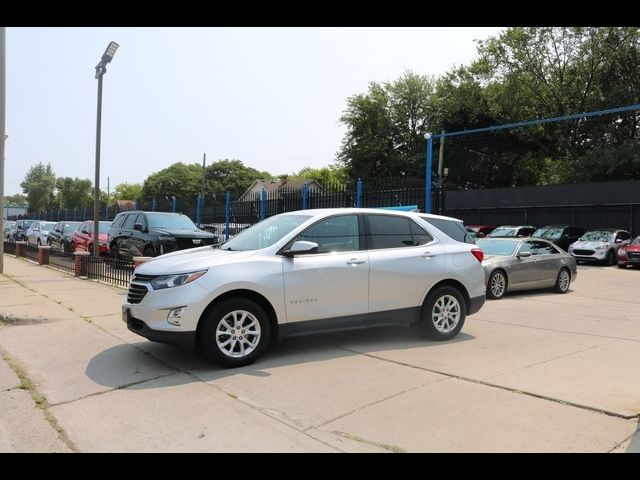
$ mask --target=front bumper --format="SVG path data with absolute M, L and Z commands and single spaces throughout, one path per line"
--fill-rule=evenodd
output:
M 576 260 L 581 261 L 586 261 L 601 262 L 607 259 L 608 249 L 603 251 L 596 251 L 590 255 L 579 255 L 572 252 L 569 252 Z
M 151 341 L 166 344 L 176 345 L 189 350 L 195 349 L 196 345 L 196 331 L 167 331 L 153 330 L 143 321 L 131 316 L 129 308 L 123 307 L 123 319 L 127 325 L 127 327 L 130 331 L 143 337 Z

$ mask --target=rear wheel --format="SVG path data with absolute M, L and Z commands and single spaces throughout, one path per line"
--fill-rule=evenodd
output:
M 554 289 L 557 293 L 566 293 L 569 289 L 571 277 L 569 270 L 563 267 L 558 274 L 556 282 Z
M 487 289 L 487 298 L 493 299 L 497 299 L 502 298 L 507 288 L 507 278 L 505 273 L 501 270 L 495 270 L 490 276 L 488 280 Z
M 420 323 L 419 326 L 423 334 L 429 338 L 438 341 L 442 341 L 454 338 L 460 331 L 464 323 L 466 315 L 466 305 L 463 297 L 457 288 L 450 286 L 443 286 L 435 289 L 428 296 L 423 305 Z
M 238 367 L 250 364 L 260 355 L 268 344 L 270 338 L 271 326 L 267 315 L 263 308 L 252 300 L 241 298 L 231 298 L 221 302 L 208 312 L 203 320 L 203 326 L 199 333 L 199 347 L 207 359 L 231 367 Z

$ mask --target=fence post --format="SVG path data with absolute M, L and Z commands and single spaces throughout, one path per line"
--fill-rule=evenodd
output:
M 309 191 L 307 183 L 306 182 L 303 186 L 303 192 L 302 190 L 303 196 L 303 208 L 304 210 L 308 209 L 308 203 Z
M 74 207 L 73 218 L 74 223 L 76 221 L 77 207 Z
M 105 207 L 105 219 L 103 220 L 108 221 L 109 219 L 109 209 L 108 200 L 107 203 Z
M 152 211 L 155 212 L 156 208 L 156 197 L 154 196 L 152 200 Z
M 356 188 L 356 206 L 357 208 L 361 208 L 362 202 L 362 197 L 363 185 L 362 180 L 358 177 Z
M 175 195 L 173 195 L 172 198 L 172 212 L 175 213 L 177 208 L 177 200 Z
M 88 277 L 88 258 L 91 252 L 83 251 L 75 251 L 74 254 L 74 275 L 77 277 Z
M 42 245 L 38 247 L 38 264 L 41 265 L 47 265 L 49 264 L 49 260 L 50 246 L 42 246 Z
M 197 193 L 196 198 L 196 225 L 200 227 L 201 221 L 201 195 Z
M 86 217 L 87 207 L 84 207 L 83 210 L 83 222 L 86 221 Z
M 65 211 L 65 222 L 69 221 L 68 220 L 68 208 L 66 208 Z
M 427 133 L 425 136 L 426 140 L 426 178 L 425 182 L 426 184 L 425 189 L 426 193 L 425 204 L 425 213 L 431 213 L 432 209 L 432 147 L 433 139 L 431 133 Z
M 225 241 L 229 239 L 230 219 L 230 192 L 225 193 Z
M 266 193 L 267 193 L 265 188 L 263 188 L 261 192 L 260 199 L 260 221 L 264 220 L 266 215 Z

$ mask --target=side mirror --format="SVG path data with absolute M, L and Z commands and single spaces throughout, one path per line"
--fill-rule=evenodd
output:
M 84 234 L 89 234 L 89 232 L 85 229 L 84 229 L 80 232 Z
M 296 241 L 286 250 L 282 253 L 284 256 L 291 257 L 301 254 L 308 254 L 317 253 L 318 249 L 318 244 L 314 242 L 304 241 Z
M 532 253 L 530 252 L 521 252 L 516 256 L 519 258 L 527 258 L 532 256 Z
M 623 240 L 618 238 L 618 239 L 615 240 L 615 243 L 618 244 L 623 242 Z
M 137 224 L 134 224 L 134 230 L 137 230 L 142 232 L 143 230 L 143 225 L 139 223 L 135 223 Z

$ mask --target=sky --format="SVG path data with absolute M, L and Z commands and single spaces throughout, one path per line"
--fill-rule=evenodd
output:
M 247 166 L 276 175 L 296 172 L 305 166 L 320 167 L 332 164 L 347 128 L 338 121 L 350 96 L 366 92 L 369 82 L 394 81 L 407 70 L 437 77 L 476 58 L 476 41 L 499 34 L 501 27 L 333 27 L 329 28 L 311 27 L 220 27 L 26 28 L 10 27 L 6 29 L 6 115 L 5 196 L 23 192 L 20 185 L 31 166 L 50 163 L 57 177 L 95 178 L 97 87 L 94 68 L 111 40 L 120 45 L 104 76 L 101 137 L 100 188 L 106 191 L 108 178 L 111 192 L 120 183 L 142 183 L 147 176 L 177 162 L 201 164 L 205 152 L 207 164 L 223 159 L 239 159 Z

